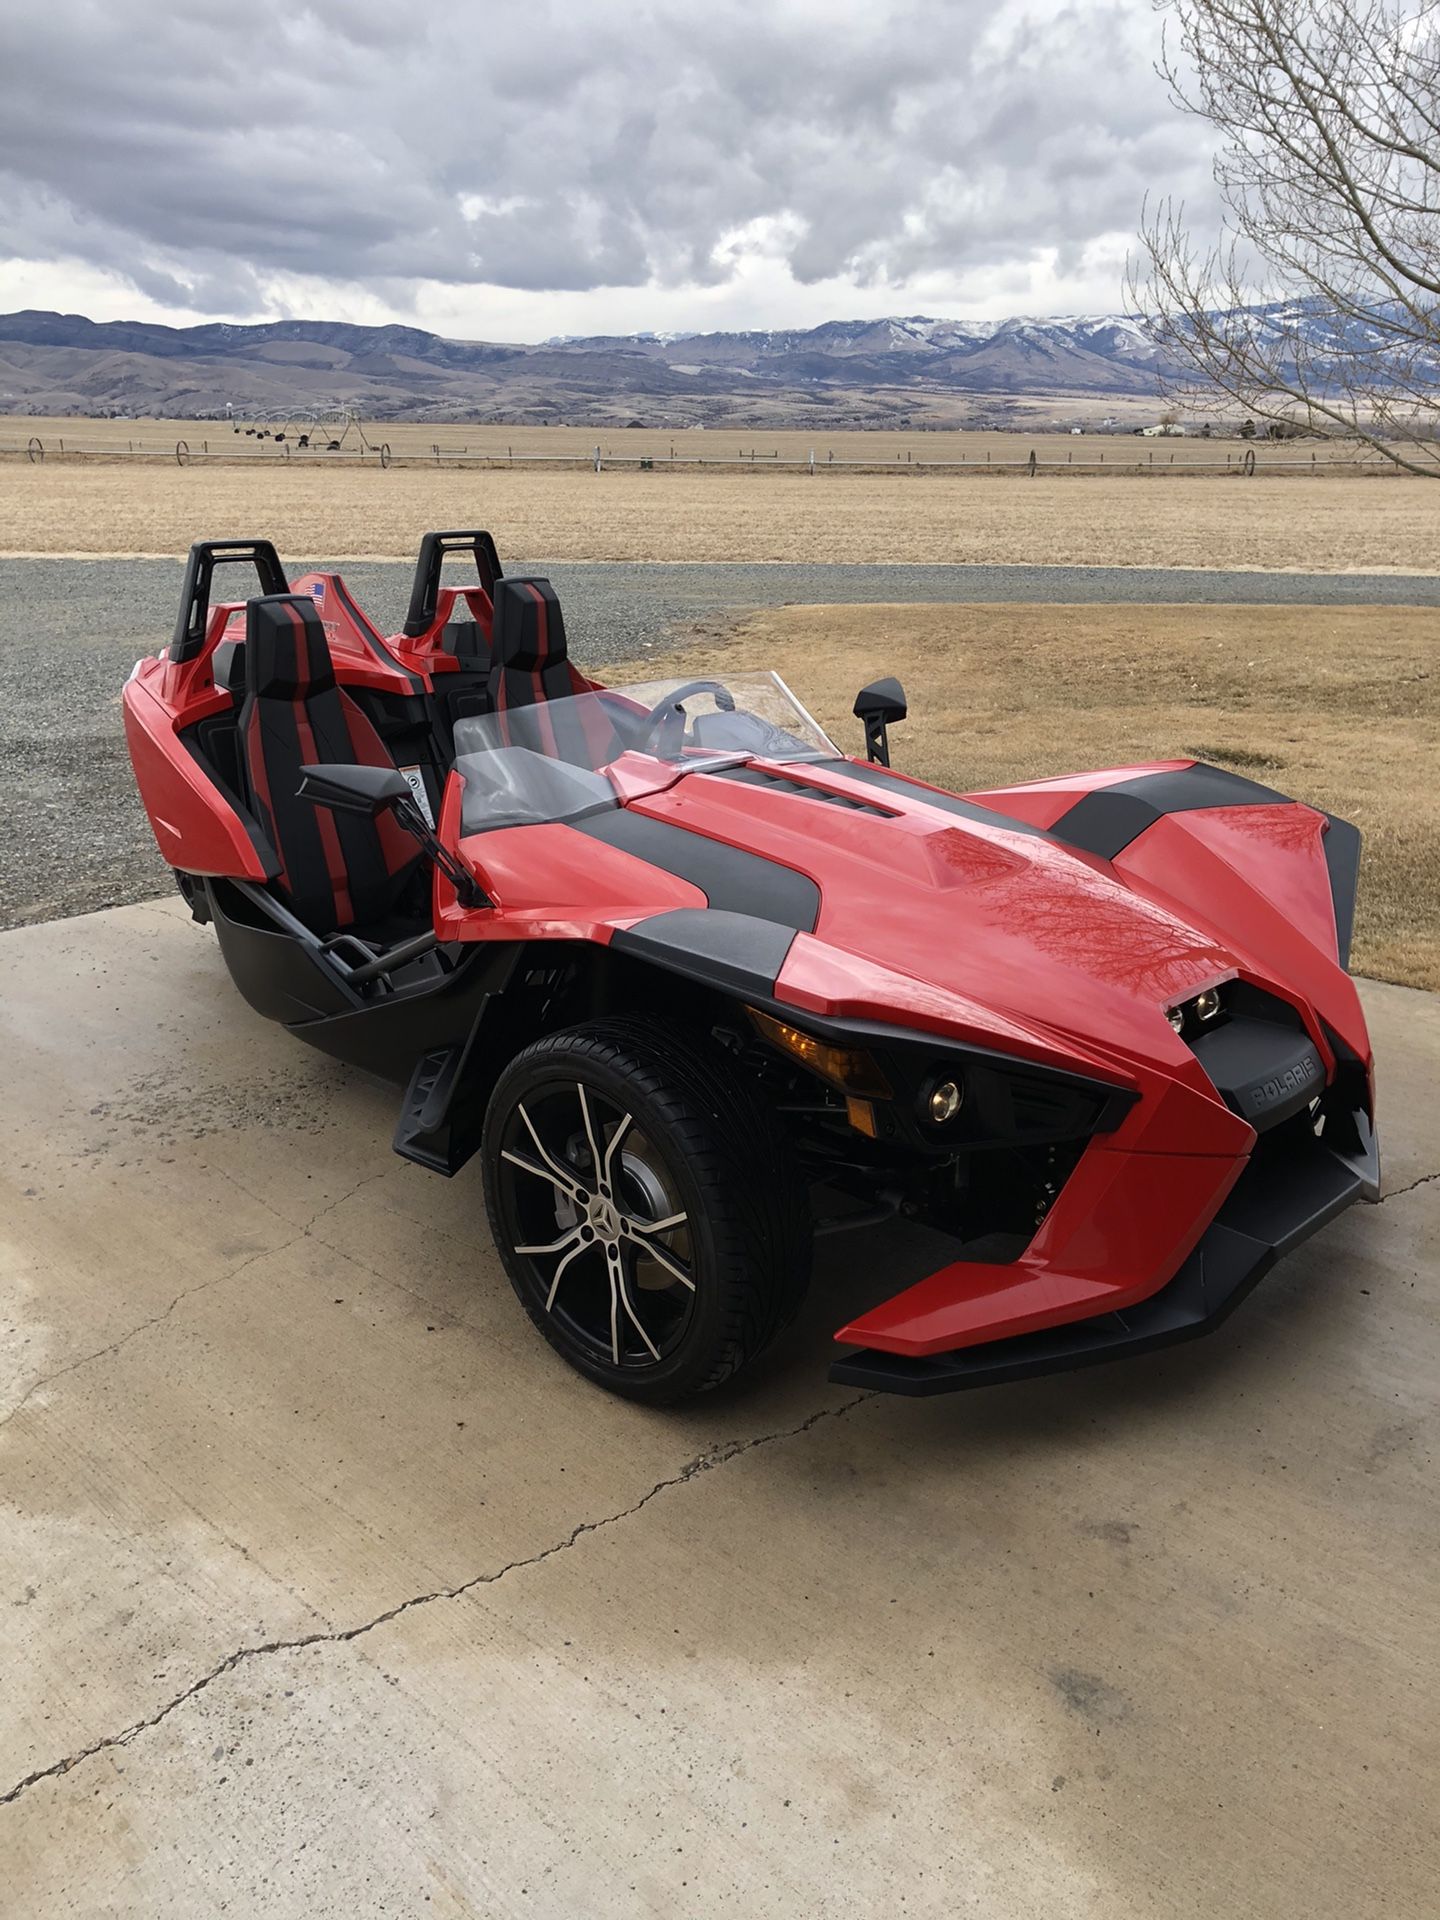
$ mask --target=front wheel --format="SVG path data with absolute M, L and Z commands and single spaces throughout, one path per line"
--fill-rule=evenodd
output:
M 613 1392 L 653 1403 L 672 1402 L 715 1386 L 754 1359 L 793 1315 L 803 1296 L 810 1263 L 810 1228 L 804 1194 L 786 1140 L 768 1110 L 708 1035 L 668 1024 L 617 1017 L 546 1036 L 521 1052 L 501 1076 L 488 1107 L 482 1153 L 488 1214 L 499 1251 L 520 1300 L 545 1338 L 576 1369 Z

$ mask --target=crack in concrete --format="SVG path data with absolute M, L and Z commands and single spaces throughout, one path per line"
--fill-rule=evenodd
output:
M 102 1347 L 80 1356 L 32 1381 L 12 1407 L 0 1419 L 0 1430 L 4 1429 L 29 1403 L 37 1393 L 69 1374 L 116 1353 L 142 1334 L 167 1321 L 185 1300 L 234 1279 L 260 1260 L 280 1255 L 310 1236 L 315 1225 L 367 1185 L 383 1177 L 385 1173 L 374 1173 L 363 1178 L 343 1194 L 317 1211 L 310 1220 L 277 1245 L 259 1250 L 224 1272 L 181 1289 L 160 1312 L 152 1315 Z M 329 1248 L 329 1243 L 316 1237 L 320 1244 Z
M 1383 1204 L 1440 1180 L 1440 1170 L 1419 1176 L 1404 1186 L 1385 1192 L 1376 1204 Z
M 249 1256 L 233 1268 L 183 1289 L 174 1296 L 165 1308 L 129 1329 L 107 1345 L 80 1356 L 46 1374 L 38 1376 L 0 1420 L 1 1431 L 29 1404 L 35 1394 L 71 1373 L 118 1352 L 139 1335 L 165 1322 L 186 1299 L 235 1278 L 256 1262 L 273 1254 L 283 1252 L 294 1240 L 273 1248 L 267 1248 Z
M 46 1780 L 62 1776 L 94 1756 L 129 1745 L 141 1734 L 157 1726 L 232 1670 L 249 1661 L 319 1645 L 346 1645 L 407 1613 L 432 1604 L 455 1600 L 477 1588 L 499 1583 L 510 1574 L 539 1565 L 573 1548 L 584 1536 L 607 1530 L 637 1515 L 661 1495 L 709 1473 L 750 1452 L 803 1435 L 823 1420 L 841 1418 L 878 1395 L 867 1389 L 835 1407 L 820 1408 L 793 1427 L 728 1442 L 686 1463 L 678 1472 L 657 1482 L 630 1506 L 595 1520 L 580 1521 L 567 1535 L 536 1552 L 456 1584 L 411 1596 L 358 1625 L 238 1648 L 148 1716 L 28 1775 L 0 1796 L 0 1806 L 14 1804 L 26 1791 Z

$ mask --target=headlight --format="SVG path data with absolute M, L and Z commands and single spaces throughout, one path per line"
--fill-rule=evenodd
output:
M 932 1125 L 945 1126 L 959 1114 L 963 1101 L 963 1088 L 955 1079 L 946 1078 L 933 1084 L 924 1099 L 922 1112 Z
M 1187 1001 L 1166 1009 L 1166 1019 L 1177 1034 L 1183 1034 L 1189 1029 L 1213 1023 L 1225 1009 L 1220 986 L 1204 990 Z

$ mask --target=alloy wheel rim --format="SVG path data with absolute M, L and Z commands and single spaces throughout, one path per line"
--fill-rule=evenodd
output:
M 498 1182 L 505 1236 L 533 1297 L 545 1314 L 598 1365 L 629 1373 L 662 1365 L 682 1340 L 692 1317 L 697 1290 L 689 1212 L 680 1202 L 674 1172 L 628 1108 L 580 1080 L 544 1084 L 515 1103 L 502 1129 Z

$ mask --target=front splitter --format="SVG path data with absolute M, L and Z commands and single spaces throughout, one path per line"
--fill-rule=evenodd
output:
M 925 1356 L 904 1355 L 871 1348 L 850 1350 L 831 1365 L 829 1379 L 836 1383 L 914 1396 L 960 1391 L 1103 1363 L 1204 1335 L 1219 1326 L 1277 1261 L 1358 1200 L 1379 1198 L 1378 1148 L 1367 1115 L 1352 1115 L 1344 1148 L 1310 1134 L 1262 1145 L 1192 1253 L 1169 1282 L 1132 1307 L 1000 1340 Z

